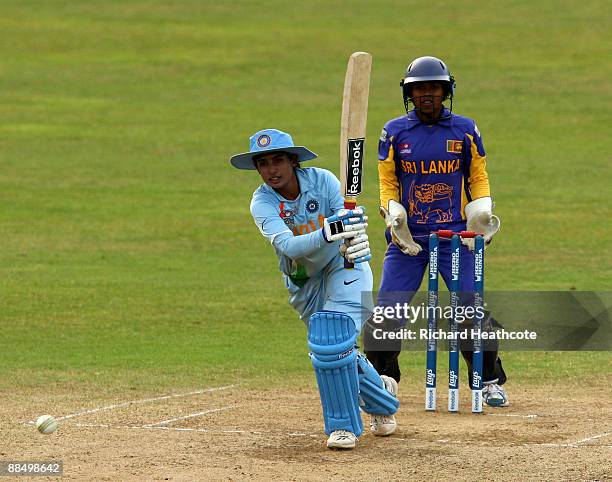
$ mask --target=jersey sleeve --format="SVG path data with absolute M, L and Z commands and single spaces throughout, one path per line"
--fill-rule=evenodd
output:
M 337 211 L 344 208 L 344 200 L 341 192 L 340 191 L 341 186 L 340 182 L 332 172 L 326 171 L 326 186 L 327 196 L 329 200 L 329 205 L 332 213 L 338 212 Z
M 286 256 L 292 259 L 296 259 L 307 256 L 323 246 L 327 243 L 320 228 L 316 231 L 296 237 L 280 217 L 278 210 L 273 203 L 259 196 L 254 196 L 251 205 L 251 213 L 254 220 L 262 235 L 267 238 L 277 251 Z
M 468 168 L 467 171 L 467 189 L 469 196 L 468 201 L 484 197 L 490 196 L 490 188 L 488 175 L 486 169 L 486 156 L 481 136 L 478 128 L 474 124 L 474 129 L 472 133 L 466 133 L 466 146 L 464 150 L 466 164 Z
M 378 154 L 378 165 L 380 196 L 380 205 L 387 208 L 389 200 L 392 199 L 399 202 L 400 198 L 400 192 L 399 181 L 396 174 L 396 169 L 392 139 L 387 130 L 387 126 L 385 126 L 382 131 L 379 141 Z

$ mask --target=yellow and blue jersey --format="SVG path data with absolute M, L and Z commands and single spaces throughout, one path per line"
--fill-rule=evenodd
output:
M 415 111 L 391 120 L 385 124 L 379 141 L 378 164 L 381 206 L 387 207 L 390 198 L 401 202 L 407 210 L 409 227 L 414 235 L 422 235 L 438 229 L 448 229 L 459 230 L 465 227 L 464 207 L 469 201 L 491 195 L 486 167 L 486 156 L 480 133 L 473 119 L 449 113 L 445 108 L 441 120 L 434 124 L 427 124 L 420 121 Z

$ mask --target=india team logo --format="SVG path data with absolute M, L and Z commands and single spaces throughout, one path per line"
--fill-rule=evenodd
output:
M 314 199 L 310 199 L 306 204 L 306 209 L 308 213 L 314 213 L 318 211 L 319 209 L 319 202 Z
M 256 142 L 258 147 L 263 148 L 270 146 L 271 140 L 270 136 L 264 134 L 258 137 Z

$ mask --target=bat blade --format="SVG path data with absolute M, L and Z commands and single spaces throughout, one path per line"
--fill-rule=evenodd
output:
M 340 137 L 340 170 L 341 192 L 344 198 L 344 208 L 351 209 L 356 207 L 357 197 L 362 191 L 363 164 L 365 151 L 366 128 L 372 56 L 365 52 L 355 52 L 349 58 L 344 85 Z M 354 265 L 345 259 L 345 268 L 350 269 Z
M 346 73 L 343 96 L 340 136 L 340 171 L 341 191 L 345 199 L 345 206 L 349 208 L 355 206 L 357 196 L 362 192 L 362 184 L 363 162 L 366 133 L 367 115 L 372 56 L 365 52 L 355 52 L 350 56 Z

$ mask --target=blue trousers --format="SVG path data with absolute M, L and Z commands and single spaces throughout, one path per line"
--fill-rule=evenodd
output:
M 422 246 L 423 250 L 416 256 L 405 255 L 395 244 L 389 243 L 385 256 L 381 284 L 379 292 L 416 292 L 421 285 L 429 260 L 429 252 L 428 237 L 424 238 L 415 238 L 415 242 Z M 473 273 L 474 269 L 474 256 L 465 245 L 461 245 L 460 259 L 462 275 L 460 291 L 465 293 L 473 291 L 474 285 Z M 438 262 L 438 269 L 443 280 L 448 288 L 451 278 L 451 257 L 450 240 L 440 239 Z

